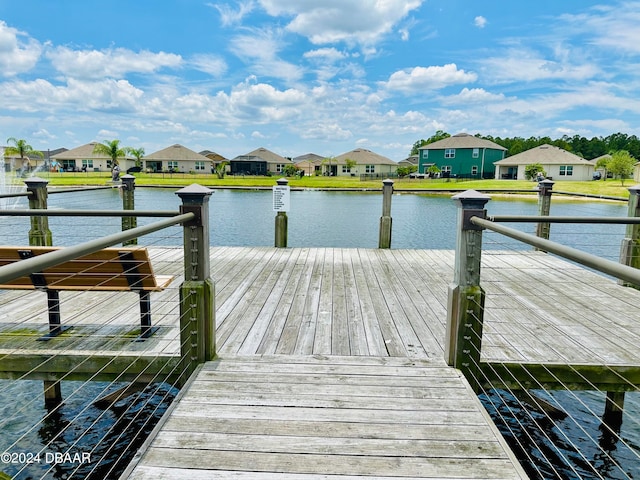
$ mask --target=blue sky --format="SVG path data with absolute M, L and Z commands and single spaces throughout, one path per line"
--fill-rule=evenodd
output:
M 24 138 L 36 149 L 73 148 L 92 141 L 120 139 L 123 145 L 145 149 L 148 154 L 177 142 L 196 151 L 207 149 L 231 158 L 262 146 L 290 158 L 310 152 L 333 157 L 356 148 L 367 148 L 397 161 L 407 156 L 414 141 L 433 135 L 436 130 L 498 136 L 604 136 L 618 132 L 640 135 L 640 1 L 540 0 L 534 2 L 506 0 L 253 0 L 218 2 L 211 0 L 0 0 L 0 143 L 9 137 Z

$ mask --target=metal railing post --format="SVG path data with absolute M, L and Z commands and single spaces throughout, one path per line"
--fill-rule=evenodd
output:
M 472 189 L 452 197 L 458 203 L 457 234 L 454 271 L 454 279 L 448 290 L 447 320 L 445 342 L 445 359 L 450 366 L 460 369 L 467 378 L 473 388 L 477 390 L 480 381 L 478 377 L 482 336 L 485 293 L 480 284 L 480 273 L 482 242 L 482 229 L 469 222 L 472 217 L 486 218 L 486 211 L 484 207 L 491 198 Z
M 180 209 L 181 213 L 195 213 L 195 220 L 183 224 L 184 240 L 184 281 L 180 288 L 180 323 L 181 355 L 189 364 L 189 373 L 199 364 L 214 358 L 216 353 L 215 338 L 215 287 L 210 274 L 209 200 L 213 191 L 196 183 L 175 192 L 183 201 Z
M 383 200 L 382 215 L 380 219 L 379 238 L 379 248 L 391 248 L 392 228 L 391 206 L 394 182 L 390 179 L 383 180 Z
M 551 203 L 552 193 L 554 183 L 552 180 L 544 179 L 538 183 L 538 216 L 549 216 Z M 541 238 L 549 239 L 550 233 L 550 224 L 545 222 L 541 222 L 537 224 L 536 235 Z
M 48 217 L 44 216 L 32 216 L 30 221 L 31 223 L 31 228 L 29 232 L 29 246 L 53 246 L 52 234 L 49 228 Z M 47 209 L 47 204 L 48 194 L 47 189 L 48 181 L 38 177 L 29 177 L 25 182 L 29 196 L 29 209 Z
M 640 224 L 628 224 L 626 228 L 625 237 L 622 242 L 620 252 L 620 263 L 626 265 L 636 268 L 640 268 Z M 640 184 L 632 187 L 628 188 L 629 193 L 628 210 L 628 217 L 640 217 Z M 619 284 L 635 288 L 640 290 L 640 285 L 630 283 L 619 280 Z
M 122 177 L 122 188 L 123 210 L 135 210 L 135 176 L 128 174 Z M 122 227 L 122 231 L 128 230 L 137 227 L 137 217 L 122 217 L 121 223 Z M 137 245 L 137 239 L 134 238 L 123 243 L 123 246 L 132 245 Z

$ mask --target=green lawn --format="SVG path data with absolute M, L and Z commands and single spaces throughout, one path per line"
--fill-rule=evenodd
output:
M 180 187 L 195 183 L 210 187 L 246 188 L 259 187 L 272 187 L 280 176 L 260 177 L 254 176 L 238 177 L 228 176 L 221 180 L 210 174 L 155 174 L 139 173 L 135 174 L 137 186 L 157 186 Z M 502 190 L 506 191 L 523 190 L 533 191 L 536 186 L 536 182 L 521 180 L 485 180 L 463 181 L 440 179 L 436 180 L 426 179 L 407 179 L 394 179 L 394 189 L 398 191 L 408 190 L 441 191 L 462 191 L 470 189 L 483 190 Z M 308 176 L 301 178 L 289 178 L 290 187 L 318 189 L 382 189 L 382 180 L 360 181 L 359 177 L 339 177 Z M 626 180 L 624 187 L 619 180 L 609 179 L 605 181 L 559 181 L 554 184 L 554 190 L 606 196 L 628 197 L 628 187 L 634 185 L 633 180 Z M 111 178 L 109 172 L 76 172 L 54 173 L 38 172 L 39 177 L 49 180 L 51 186 L 107 185 Z

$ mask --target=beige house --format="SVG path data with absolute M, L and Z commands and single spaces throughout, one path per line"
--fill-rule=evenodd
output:
M 293 158 L 292 160 L 298 169 L 304 172 L 305 175 L 308 176 L 321 175 L 323 162 L 325 158 L 319 155 L 310 153 Z
M 561 148 L 545 144 L 496 162 L 496 179 L 525 179 L 525 168 L 529 165 L 537 163 L 542 165 L 548 178 L 555 180 L 570 180 L 581 181 L 592 180 L 595 164 Z
M 207 157 L 178 144 L 176 144 L 148 155 L 146 155 L 142 158 L 144 170 L 148 172 L 163 172 L 186 173 L 191 172 L 200 173 L 211 172 L 212 160 Z
M 92 142 L 51 156 L 49 163 L 52 170 L 57 171 L 111 171 L 111 158 L 108 156 L 94 153 L 94 149 L 98 142 Z M 118 161 L 120 169 L 124 172 L 128 168 L 135 165 L 135 160 L 131 157 L 120 157 Z
M 326 159 L 323 165 L 323 174 L 333 176 L 350 176 L 369 175 L 378 178 L 397 173 L 398 164 L 388 158 L 366 149 L 358 148 L 335 157 Z M 353 166 L 349 166 L 353 162 Z

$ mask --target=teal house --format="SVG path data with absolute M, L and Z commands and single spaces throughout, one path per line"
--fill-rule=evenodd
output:
M 460 133 L 432 143 L 420 148 L 419 153 L 418 174 L 428 174 L 429 167 L 436 165 L 440 171 L 440 176 L 445 178 L 452 177 L 475 178 L 495 178 L 495 162 L 501 160 L 505 157 L 507 149 L 493 142 L 464 133 Z

